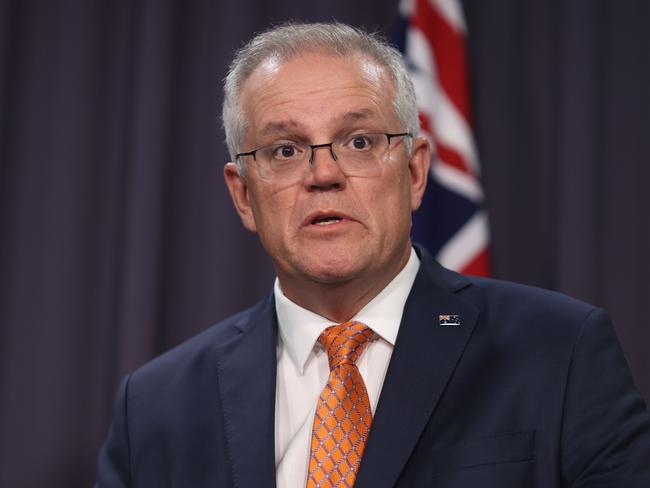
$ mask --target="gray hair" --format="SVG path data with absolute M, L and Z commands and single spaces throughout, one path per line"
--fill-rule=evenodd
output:
M 416 136 L 419 132 L 419 120 L 414 88 L 401 54 L 382 37 L 342 23 L 286 23 L 257 35 L 236 53 L 224 82 L 224 101 L 222 113 L 222 120 L 226 136 L 226 142 L 232 161 L 241 148 L 246 127 L 246 120 L 240 104 L 240 96 L 243 84 L 257 67 L 265 61 L 271 58 L 284 62 L 306 53 L 317 51 L 343 57 L 358 53 L 368 56 L 386 69 L 395 87 L 395 96 L 393 103 L 395 114 L 405 130 Z M 406 139 L 407 149 L 410 153 L 410 139 Z

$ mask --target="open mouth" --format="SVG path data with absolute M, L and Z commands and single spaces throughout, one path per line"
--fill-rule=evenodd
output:
M 314 218 L 311 222 L 312 225 L 321 225 L 321 226 L 334 224 L 343 220 L 341 217 L 332 215 L 333 216 L 321 216 Z
M 355 219 L 337 210 L 330 209 L 330 210 L 322 209 L 324 210 L 318 210 L 313 212 L 306 217 L 302 225 L 306 227 L 316 226 L 323 227 L 330 226 L 347 222 L 354 222 Z

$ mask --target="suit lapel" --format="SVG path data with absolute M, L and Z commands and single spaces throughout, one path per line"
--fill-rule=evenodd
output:
M 230 341 L 219 348 L 218 357 L 218 376 L 220 397 L 223 411 L 225 428 L 234 481 L 234 485 L 240 488 L 266 486 L 275 487 L 274 422 L 276 369 L 276 346 L 277 328 L 272 296 L 266 302 L 237 324 L 240 333 Z
M 453 292 L 468 285 L 461 276 L 446 271 L 424 253 L 420 252 L 422 259 L 421 267 L 406 305 L 393 353 L 384 383 L 362 463 L 360 467 L 355 488 L 371 487 L 393 487 L 440 399 L 470 336 L 478 317 L 478 310 Z M 440 315 L 457 315 L 461 325 L 440 325 Z

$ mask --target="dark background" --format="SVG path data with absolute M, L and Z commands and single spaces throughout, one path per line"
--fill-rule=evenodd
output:
M 234 50 L 254 32 L 286 19 L 345 21 L 390 33 L 396 20 L 396 1 L 381 0 L 277 1 L 104 0 L 0 0 L 0 487 L 82 487 L 93 483 L 97 451 L 108 427 L 113 394 L 120 378 L 128 371 L 224 317 L 252 303 L 271 287 L 273 272 L 255 237 L 243 230 L 227 196 L 221 173 L 227 158 L 220 126 L 221 80 Z M 476 130 L 492 233 L 493 275 L 562 291 L 610 309 L 640 389 L 650 399 L 650 284 L 650 202 L 648 198 L 650 139 L 650 3 L 645 0 L 466 0 L 471 81 Z

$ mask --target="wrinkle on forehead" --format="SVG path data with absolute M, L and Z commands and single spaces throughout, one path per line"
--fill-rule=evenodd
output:
M 270 121 L 263 126 L 259 132 L 259 135 L 263 137 L 276 134 L 285 134 L 299 129 L 300 125 L 298 121 L 291 119 L 284 120 Z M 351 125 L 355 123 L 370 120 L 378 116 L 377 111 L 367 108 L 361 108 L 363 109 L 343 113 L 334 120 L 342 125 Z
M 394 91 L 394 84 L 384 67 L 367 56 L 312 55 L 308 54 L 281 61 L 277 57 L 268 59 L 254 70 L 244 84 L 240 101 L 241 107 L 251 125 L 247 127 L 256 134 L 254 143 L 261 143 L 259 137 L 266 139 L 271 136 L 286 134 L 306 137 L 306 134 L 297 134 L 307 121 L 312 128 L 318 123 L 321 127 L 349 126 L 375 120 L 384 121 L 394 115 L 389 92 Z
M 368 82 L 373 87 L 380 87 L 384 82 L 394 90 L 393 81 L 385 67 L 367 55 L 362 53 L 353 53 L 343 56 L 325 51 L 321 52 L 317 51 L 301 53 L 300 55 L 283 58 L 278 55 L 273 55 L 267 58 L 258 65 L 243 82 L 241 94 L 245 91 L 245 86 L 262 82 L 262 84 L 272 82 L 274 77 L 278 75 L 282 67 L 301 60 L 307 64 L 311 63 L 320 64 L 317 59 L 328 59 L 348 62 L 357 67 L 361 78 Z M 240 106 L 243 106 L 243 101 L 240 97 Z

